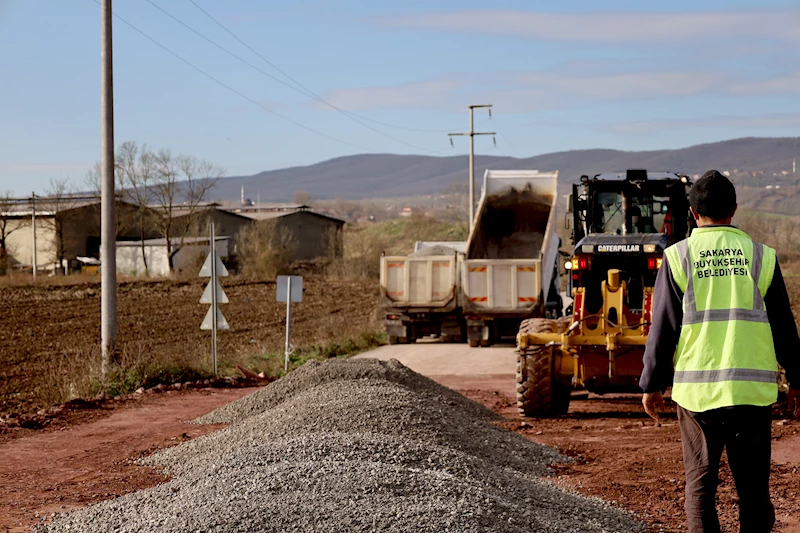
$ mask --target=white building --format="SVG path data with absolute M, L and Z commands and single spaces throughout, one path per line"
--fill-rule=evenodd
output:
M 163 238 L 140 241 L 116 241 L 116 266 L 119 273 L 134 276 L 140 275 L 159 276 L 169 276 L 167 241 Z M 172 249 L 179 248 L 173 259 L 174 268 L 176 273 L 198 271 L 209 252 L 210 237 L 185 237 L 181 246 L 180 239 L 172 239 Z M 220 258 L 226 258 L 229 254 L 230 237 L 226 236 L 215 237 L 215 248 Z M 147 270 L 142 256 L 146 257 L 147 265 Z

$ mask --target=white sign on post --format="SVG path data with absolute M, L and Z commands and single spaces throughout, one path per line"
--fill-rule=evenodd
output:
M 277 285 L 277 302 L 286 302 L 286 326 L 285 349 L 284 372 L 288 372 L 289 360 L 292 349 L 290 344 L 291 326 L 291 302 L 302 302 L 302 297 L 303 285 L 301 276 L 278 276 Z
M 231 328 L 217 305 L 229 303 L 229 300 L 216 278 L 221 277 L 227 277 L 229 273 L 217 254 L 215 245 L 216 241 L 214 222 L 210 223 L 210 252 L 201 269 L 198 277 L 210 277 L 209 283 L 200 299 L 200 303 L 211 305 L 201 325 L 201 330 L 212 330 L 212 374 L 217 375 L 217 330 L 229 330 Z
M 201 304 L 214 304 L 214 295 L 212 295 L 212 285 L 216 285 L 216 304 L 226 304 L 230 302 L 227 296 L 224 292 L 218 280 L 210 280 L 203 293 L 200 300 Z
M 303 280 L 302 276 L 278 276 L 277 283 L 277 302 L 287 302 L 287 296 L 286 298 L 289 286 L 289 278 L 291 278 L 291 302 L 295 303 L 302 302 L 303 284 Z

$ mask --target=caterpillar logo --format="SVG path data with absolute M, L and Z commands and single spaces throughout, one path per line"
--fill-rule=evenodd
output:
M 599 245 L 597 249 L 599 253 L 600 252 L 630 253 L 635 252 L 641 252 L 641 246 L 637 244 L 635 245 Z

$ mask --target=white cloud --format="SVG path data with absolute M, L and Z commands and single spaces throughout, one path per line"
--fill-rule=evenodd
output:
M 739 72 L 725 70 L 628 72 L 603 72 L 586 65 L 570 65 L 555 70 L 532 72 L 501 72 L 476 74 L 454 73 L 430 80 L 392 86 L 336 89 L 325 95 L 325 99 L 340 107 L 354 110 L 379 109 L 426 109 L 449 110 L 460 109 L 471 101 L 490 101 L 503 108 L 505 112 L 526 112 L 592 105 L 601 103 L 688 97 L 707 94 L 740 98 L 746 98 L 761 95 L 787 95 L 800 93 L 800 71 L 784 73 L 761 79 L 744 78 Z
M 800 114 L 773 114 L 747 117 L 739 116 L 710 116 L 693 119 L 661 119 L 623 122 L 605 125 L 603 130 L 622 135 L 634 135 L 655 133 L 660 131 L 691 128 L 733 128 L 738 129 L 785 128 L 800 129 Z
M 795 11 L 709 11 L 687 12 L 624 12 L 556 13 L 505 10 L 475 10 L 434 13 L 425 13 L 375 18 L 373 22 L 388 26 L 415 28 L 508 36 L 537 40 L 598 42 L 613 43 L 652 42 L 676 43 L 686 39 L 732 39 L 765 38 L 783 41 L 800 41 L 800 14 Z
M 466 81 L 457 76 L 452 76 L 426 81 L 393 86 L 354 88 L 346 88 L 334 90 L 325 95 L 324 99 L 339 107 L 354 111 L 379 108 L 390 109 L 447 109 L 459 104 L 452 100 L 454 94 L 466 86 Z M 331 109 L 317 102 L 315 106 L 325 109 Z

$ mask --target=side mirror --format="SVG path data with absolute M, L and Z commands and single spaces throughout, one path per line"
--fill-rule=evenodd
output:
M 569 194 L 566 199 L 567 201 L 566 209 L 567 213 L 572 213 L 573 211 L 573 195 Z
M 564 227 L 569 230 L 572 230 L 572 217 L 569 215 L 572 213 L 566 213 L 565 216 L 565 225 Z

